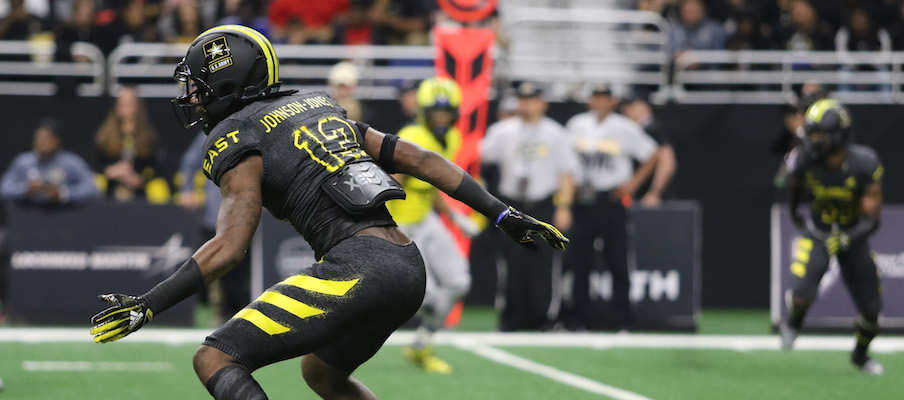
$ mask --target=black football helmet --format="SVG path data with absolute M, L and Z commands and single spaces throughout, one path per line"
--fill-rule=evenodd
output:
M 173 107 L 180 122 L 187 128 L 203 121 L 207 132 L 217 123 L 249 103 L 279 92 L 279 72 L 278 61 L 271 43 L 265 36 L 250 28 L 237 25 L 225 25 L 210 29 L 202 33 L 192 42 L 185 56 L 175 69 L 174 78 L 178 84 L 178 96 L 172 100 Z
M 809 151 L 821 158 L 846 145 L 851 140 L 851 119 L 847 109 L 836 100 L 832 99 L 823 99 L 814 103 L 807 109 L 803 126 L 804 133 L 808 137 L 814 134 L 822 133 L 827 134 L 829 140 L 818 142 L 811 142 L 805 137 L 805 143 L 810 145 Z

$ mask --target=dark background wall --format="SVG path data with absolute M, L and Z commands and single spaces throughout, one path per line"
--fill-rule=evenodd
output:
M 769 298 L 769 210 L 774 200 L 783 197 L 773 187 L 772 181 L 782 157 L 771 149 L 782 132 L 783 116 L 779 106 L 761 105 L 667 105 L 656 111 L 661 125 L 670 134 L 678 161 L 678 171 L 672 183 L 675 198 L 696 200 L 702 205 L 703 215 L 703 305 L 723 307 L 767 307 Z M 78 98 L 62 99 L 41 97 L 0 96 L 0 110 L 4 123 L 0 148 L 0 168 L 5 168 L 16 154 L 29 149 L 34 129 L 42 118 L 52 116 L 62 123 L 66 147 L 93 162 L 95 156 L 93 137 L 114 101 L 108 98 Z M 886 167 L 885 203 L 904 203 L 904 159 L 898 155 L 904 148 L 904 106 L 881 105 L 877 106 L 851 106 L 856 141 L 876 148 Z M 176 123 L 167 100 L 150 98 L 146 103 L 161 143 L 159 155 L 163 174 L 170 174 L 175 171 L 182 152 L 193 138 L 195 131 L 187 131 Z M 369 122 L 378 129 L 390 132 L 397 130 L 402 123 L 398 106 L 394 101 L 370 101 L 365 104 L 366 115 L 374 116 Z M 572 115 L 584 109 L 580 104 L 563 103 L 550 105 L 550 116 L 563 123 Z

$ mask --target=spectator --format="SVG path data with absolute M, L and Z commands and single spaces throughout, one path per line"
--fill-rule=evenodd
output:
M 892 38 L 893 48 L 896 51 L 900 51 L 904 50 L 904 2 L 902 2 L 896 7 L 896 11 L 894 14 L 893 22 L 888 25 L 888 29 Z
M 350 6 L 350 0 L 323 1 L 319 0 L 273 0 L 268 11 L 273 37 L 276 41 L 293 44 L 327 44 L 333 42 L 334 33 L 331 25 L 336 17 L 342 13 L 348 11 Z
M 403 126 L 415 124 L 418 112 L 417 97 L 417 91 L 419 84 L 419 82 L 415 80 L 405 80 L 398 85 L 397 99 L 400 105 L 404 120 Z
M 498 122 L 489 127 L 481 146 L 483 162 L 499 168 L 499 194 L 509 204 L 542 220 L 554 219 L 554 225 L 566 231 L 571 224 L 571 204 L 574 192 L 573 181 L 578 169 L 577 155 L 569 144 L 562 126 L 545 115 L 547 108 L 541 89 L 531 82 L 523 82 L 518 88 L 518 116 Z M 500 331 L 533 330 L 547 330 L 552 328 L 549 312 L 552 293 L 552 251 L 542 247 L 532 252 L 515 243 L 502 247 L 506 265 L 505 302 L 500 318 Z
M 768 31 L 760 21 L 757 15 L 754 11 L 745 10 L 732 15 L 731 20 L 734 26 L 734 31 L 729 37 L 726 42 L 726 49 L 735 51 L 744 50 L 768 50 L 771 46 L 771 40 L 768 35 Z
M 190 0 L 181 0 L 167 6 L 159 22 L 161 35 L 165 41 L 172 43 L 191 43 L 204 29 L 204 25 L 201 18 L 201 10 L 198 4 Z
M 157 136 L 151 125 L 144 105 L 139 98 L 137 90 L 131 86 L 121 90 L 115 104 L 98 131 L 95 139 L 103 178 L 106 182 L 105 187 L 107 197 L 117 201 L 129 201 L 137 197 L 144 196 L 150 203 L 166 203 L 169 199 L 169 189 L 164 180 L 155 176 L 154 168 L 156 164 L 155 156 Z
M 352 0 L 348 11 L 339 15 L 334 22 L 334 31 L 333 44 L 352 45 L 366 45 L 373 44 L 374 40 L 374 31 L 372 22 L 368 19 L 368 11 L 374 0 Z
M 369 13 L 370 20 L 374 24 L 379 36 L 377 44 L 406 45 L 425 45 L 430 43 L 428 33 L 430 25 L 430 19 L 431 11 L 423 0 L 375 0 L 374 4 Z
M 27 40 L 33 35 L 43 31 L 41 20 L 36 16 L 29 13 L 26 9 L 24 4 L 24 0 L 10 0 L 9 9 L 9 13 L 0 20 L 0 40 Z
M 781 30 L 777 36 L 778 42 L 775 47 L 779 49 L 805 51 L 828 51 L 834 48 L 831 35 L 821 28 L 818 22 L 818 16 L 814 7 L 808 0 L 792 0 L 788 10 L 788 15 L 789 21 L 786 28 Z
M 157 42 L 161 40 L 159 28 L 156 24 L 149 23 L 148 18 L 148 7 L 143 0 L 129 0 L 117 14 L 117 18 L 113 23 L 114 27 L 119 38 L 119 43 L 145 42 Z
M 98 196 L 94 180 L 94 174 L 83 159 L 73 153 L 63 150 L 58 126 L 53 120 L 41 122 L 34 135 L 33 151 L 23 153 L 16 157 L 2 178 L 0 185 L 0 196 L 5 200 L 12 200 L 35 205 L 59 205 L 74 204 L 90 200 Z
M 621 113 L 642 127 L 646 134 L 656 141 L 657 147 L 654 156 L 656 160 L 650 184 L 645 190 L 639 190 L 638 193 L 643 193 L 640 204 L 646 207 L 658 207 L 666 196 L 669 185 L 677 167 L 675 155 L 670 136 L 656 121 L 651 105 L 645 100 L 639 97 L 634 97 L 624 102 Z
M 96 12 L 94 0 L 76 0 L 73 4 L 73 8 L 72 19 L 57 28 L 55 34 L 56 46 L 56 58 L 60 61 L 75 61 L 77 62 L 88 61 L 71 53 L 71 46 L 76 42 L 88 42 L 98 45 L 107 55 L 116 45 L 116 41 L 106 37 L 103 28 L 96 25 L 95 21 L 96 17 Z
M 262 0 L 240 0 L 234 15 L 230 15 L 220 19 L 217 25 L 240 25 L 249 27 L 259 32 L 265 36 L 269 36 L 269 22 L 267 18 L 263 16 L 263 5 Z
M 680 7 L 680 19 L 677 24 L 673 24 L 669 31 L 669 38 L 670 54 L 673 60 L 688 50 L 718 50 L 724 48 L 726 37 L 724 29 L 716 22 L 706 17 L 706 10 L 702 0 L 684 0 Z
M 560 320 L 566 330 L 582 330 L 593 325 L 588 312 L 589 302 L 589 279 L 598 251 L 594 245 L 599 237 L 603 240 L 603 258 L 605 267 L 612 275 L 612 306 L 614 313 L 614 322 L 619 329 L 630 329 L 634 321 L 629 295 L 630 285 L 628 263 L 628 220 L 626 208 L 641 185 L 655 168 L 657 143 L 646 134 L 638 124 L 614 112 L 618 102 L 607 84 L 596 84 L 588 102 L 589 111 L 573 116 L 566 125 L 570 141 L 580 156 L 581 170 L 574 210 L 574 226 L 570 234 L 572 241 L 570 251 L 565 254 L 565 268 L 573 273 L 572 302 L 565 302 Z M 643 163 L 634 171 L 634 160 Z
M 361 121 L 363 116 L 362 106 L 355 93 L 357 89 L 359 76 L 358 67 L 352 63 L 347 61 L 343 61 L 336 64 L 331 68 L 328 79 L 329 91 L 331 97 L 342 107 L 347 111 L 347 118 L 356 121 Z
M 866 61 L 861 64 L 843 64 L 840 69 L 842 76 L 851 76 L 850 72 L 863 71 L 888 72 L 890 68 L 892 45 L 891 37 L 888 31 L 883 28 L 875 26 L 872 18 L 866 8 L 855 5 L 848 15 L 848 24 L 837 31 L 835 38 L 835 47 L 841 61 Z M 854 90 L 876 90 L 876 85 L 856 85 L 844 84 L 839 86 L 839 91 Z M 884 53 L 877 56 L 866 56 L 854 52 L 880 52 Z M 891 91 L 890 85 L 880 85 L 879 89 L 883 91 Z M 891 81 L 891 77 L 889 76 L 883 81 Z

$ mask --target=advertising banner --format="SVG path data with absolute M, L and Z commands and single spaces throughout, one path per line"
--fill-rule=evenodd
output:
M 64 325 L 73 324 L 88 326 L 90 318 L 106 306 L 95 297 L 105 293 L 143 294 L 182 265 L 195 251 L 191 246 L 198 224 L 195 216 L 179 207 L 141 204 L 90 204 L 83 207 L 50 210 L 41 208 L 10 206 L 8 213 L 10 264 L 9 302 L 10 318 L 15 323 Z M 195 300 L 191 297 L 153 319 L 155 325 L 193 325 Z
M 630 296 L 634 313 L 634 328 L 644 330 L 696 330 L 700 308 L 700 257 L 701 253 L 700 212 L 695 202 L 668 202 L 657 208 L 630 208 L 629 244 Z M 611 307 L 612 289 L 612 277 L 602 264 L 590 273 L 590 314 L 595 322 L 589 329 L 614 329 L 615 314 Z

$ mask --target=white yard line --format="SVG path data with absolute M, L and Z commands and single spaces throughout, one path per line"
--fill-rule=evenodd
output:
M 168 371 L 173 369 L 173 364 L 170 362 L 105 362 L 83 361 L 22 361 L 22 369 L 26 371 L 33 372 L 85 371 L 89 372 L 102 371 L 106 372 L 127 371 L 133 372 L 134 371 L 150 372 L 157 371 Z
M 775 335 L 709 335 L 687 334 L 642 334 L 579 333 L 506 333 L 441 332 L 434 337 L 437 344 L 455 345 L 459 340 L 468 340 L 474 343 L 492 346 L 533 347 L 563 347 L 600 349 L 617 348 L 679 349 L 706 349 L 739 351 L 776 350 L 780 348 L 779 338 Z M 87 328 L 0 328 L 0 343 L 41 343 L 64 342 L 93 343 Z M 198 329 L 164 329 L 146 328 L 117 343 L 156 343 L 177 345 L 186 344 L 200 344 L 211 331 Z M 800 337 L 795 344 L 795 350 L 832 351 L 848 351 L 855 345 L 852 335 L 834 335 L 818 336 L 806 335 Z M 904 352 L 904 336 L 880 336 L 870 346 L 871 351 L 882 353 Z M 400 331 L 392 335 L 386 343 L 390 345 L 408 345 L 413 339 L 413 331 Z
M 608 385 L 577 375 L 566 372 L 552 367 L 519 357 L 504 351 L 466 339 L 459 339 L 455 346 L 467 352 L 468 351 L 495 362 L 509 366 L 526 372 L 542 376 L 569 386 L 592 393 L 603 395 L 616 400 L 652 400 L 639 394 Z

